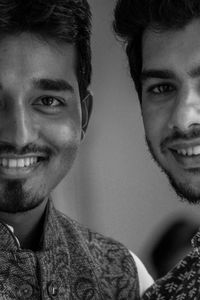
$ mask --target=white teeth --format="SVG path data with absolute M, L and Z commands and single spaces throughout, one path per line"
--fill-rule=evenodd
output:
M 0 166 L 2 166 L 8 168 L 20 168 L 29 167 L 29 166 L 37 163 L 37 157 L 28 157 L 26 158 L 14 159 L 0 158 Z
M 186 150 L 182 150 L 182 154 L 185 155 L 187 154 L 187 151 Z
M 18 159 L 17 166 L 18 167 L 24 167 L 24 159 Z
M 13 159 L 9 159 L 8 162 L 8 167 L 11 168 L 16 168 L 17 164 L 17 160 Z
M 195 156 L 196 155 L 200 154 L 200 146 L 197 146 L 193 148 L 193 152 Z
M 31 161 L 30 162 L 30 158 L 25 158 L 24 163 L 26 167 L 30 165 Z
M 181 149 L 177 150 L 177 153 L 182 155 L 185 156 L 189 156 L 200 155 L 200 146 L 194 146 L 196 147 L 191 147 L 187 149 Z

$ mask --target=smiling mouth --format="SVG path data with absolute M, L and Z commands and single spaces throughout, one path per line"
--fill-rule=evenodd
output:
M 170 147 L 167 149 L 170 151 L 174 158 L 176 162 L 182 168 L 189 171 L 192 170 L 200 170 L 200 145 L 193 146 L 189 146 L 181 145 L 180 146 L 176 146 Z
M 36 165 L 40 162 L 45 160 L 46 159 L 45 157 L 37 156 L 32 156 L 28 157 L 14 158 L 0 157 L 0 166 L 1 168 L 10 169 L 20 169 L 32 167 Z
M 190 157 L 194 156 L 195 157 L 200 155 L 200 145 L 197 146 L 185 148 L 175 149 L 173 148 L 169 149 L 173 152 L 177 153 L 177 154 L 182 156 L 185 157 Z

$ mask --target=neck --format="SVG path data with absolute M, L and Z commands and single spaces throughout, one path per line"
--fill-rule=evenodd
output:
M 0 220 L 14 228 L 14 233 L 15 235 L 18 239 L 20 243 L 21 248 L 24 248 L 34 250 L 36 249 L 40 239 L 42 233 L 43 225 L 43 218 L 47 202 L 48 199 L 45 199 L 40 205 L 33 209 L 26 212 L 11 214 L 13 213 L 0 212 Z

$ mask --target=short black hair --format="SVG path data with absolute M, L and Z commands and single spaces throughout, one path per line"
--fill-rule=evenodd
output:
M 200 18 L 200 0 L 118 0 L 115 8 L 114 15 L 115 18 L 113 24 L 116 34 L 124 40 L 126 44 L 126 52 L 129 60 L 130 72 L 135 84 L 136 89 L 141 101 L 142 92 L 140 76 L 142 68 L 142 39 L 144 31 L 148 28 L 151 28 L 159 31 L 170 30 L 177 30 L 185 27 L 188 23 L 194 19 Z
M 86 92 L 91 80 L 91 49 L 90 45 L 91 27 L 91 12 L 87 0 L 0 0 L 0 36 L 16 34 L 24 32 L 32 33 L 40 37 L 53 39 L 57 42 L 67 42 L 75 45 L 77 53 L 77 76 L 81 98 L 85 96 Z

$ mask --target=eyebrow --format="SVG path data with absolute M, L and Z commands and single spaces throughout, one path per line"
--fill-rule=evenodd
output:
M 38 89 L 42 90 L 55 91 L 69 91 L 73 93 L 74 93 L 74 89 L 71 84 L 69 84 L 66 80 L 60 79 L 50 79 L 42 78 L 40 79 L 33 79 L 33 86 Z
M 177 77 L 173 71 L 166 69 L 161 70 L 153 69 L 146 70 L 144 69 L 141 74 L 141 81 L 143 82 L 147 80 L 152 78 L 163 79 L 174 79 Z M 196 78 L 200 77 L 200 65 L 196 66 L 187 72 L 188 75 L 192 78 Z
M 141 81 L 143 82 L 147 80 L 152 78 L 167 79 L 174 79 L 176 77 L 173 71 L 166 69 L 162 70 L 152 69 L 146 70 L 144 69 L 141 74 Z

